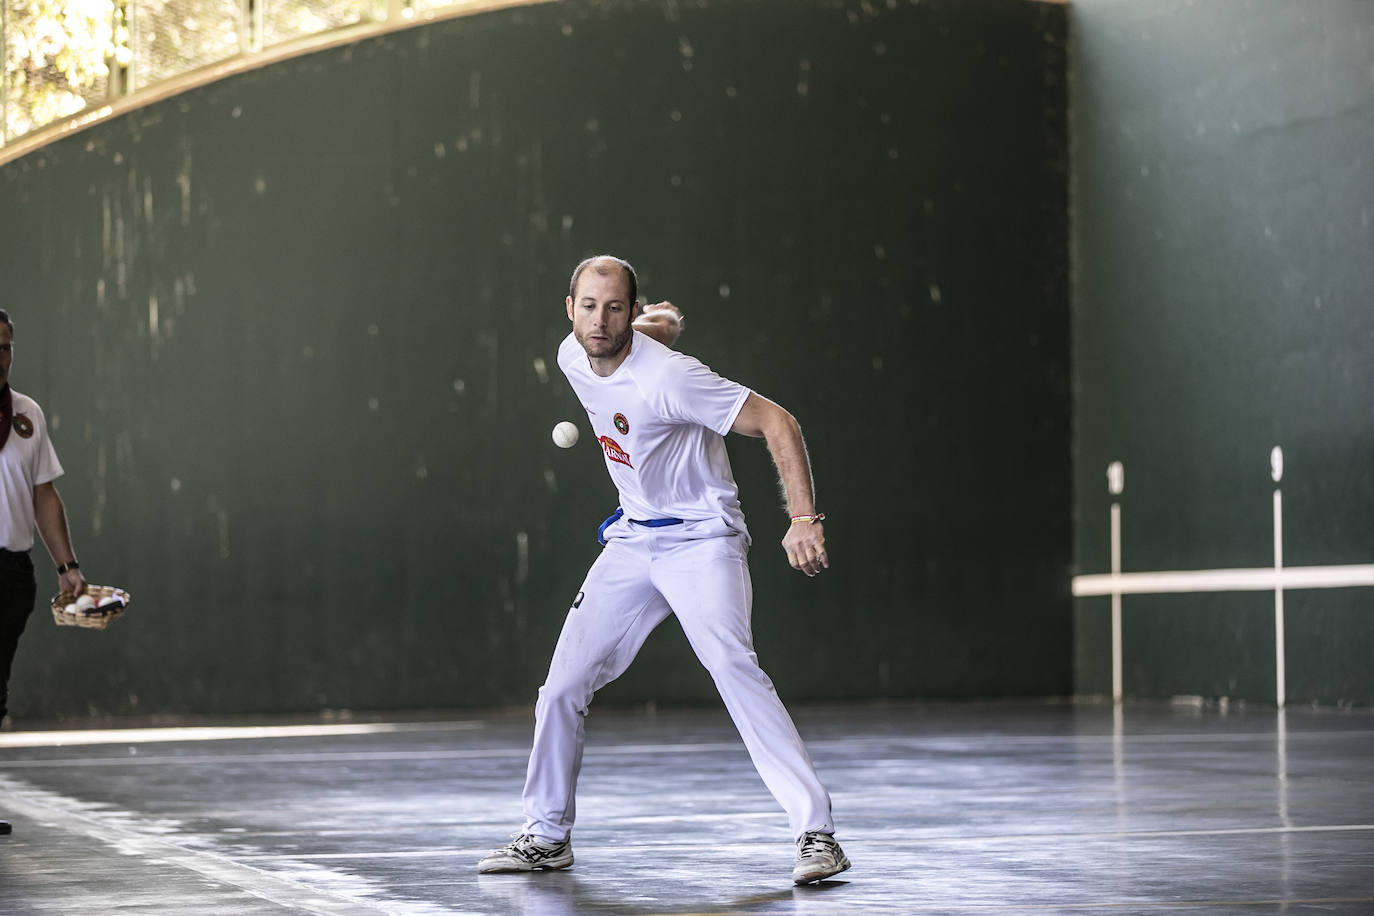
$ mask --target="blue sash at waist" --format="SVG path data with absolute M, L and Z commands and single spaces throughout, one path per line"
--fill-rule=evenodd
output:
M 606 530 L 624 516 L 623 508 L 618 508 L 615 512 L 600 524 L 597 531 L 597 540 L 601 545 L 605 546 L 607 542 L 605 536 Z M 684 520 L 676 518 L 660 518 L 658 519 L 639 520 L 633 519 L 628 520 L 633 524 L 653 528 L 663 527 L 673 525 L 683 524 Z

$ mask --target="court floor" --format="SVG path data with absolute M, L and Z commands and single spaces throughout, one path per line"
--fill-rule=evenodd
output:
M 835 880 L 798 889 L 789 882 L 793 851 L 784 818 L 755 774 L 729 721 L 720 711 L 592 712 L 581 790 L 574 868 L 551 874 L 477 876 L 474 862 L 519 825 L 519 795 L 531 727 L 527 714 L 407 716 L 372 722 L 220 722 L 193 729 L 0 732 L 0 815 L 14 822 L 14 835 L 0 838 L 0 914 L 567 914 L 1132 913 L 1374 913 L 1374 715 L 1366 711 L 1177 706 L 1075 706 L 1063 702 L 797 707 L 793 711 L 821 774 L 832 791 L 840 838 L 855 867 Z

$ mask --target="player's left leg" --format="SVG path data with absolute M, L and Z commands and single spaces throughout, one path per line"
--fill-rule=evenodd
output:
M 36 585 L 31 561 L 28 554 L 0 550 L 0 724 L 7 714 L 8 684 L 19 639 L 33 610 L 36 596 Z
M 33 609 L 36 593 L 36 586 L 29 554 L 0 551 L 0 725 L 4 721 L 7 711 L 8 683 L 19 638 Z M 8 821 L 0 820 L 0 836 L 9 834 L 12 828 Z
M 651 571 L 652 580 L 671 605 L 697 655 L 711 675 L 764 783 L 787 813 L 794 838 L 800 840 L 813 832 L 829 836 L 834 830 L 829 796 L 821 783 L 798 732 L 766 673 L 760 668 L 752 644 L 751 622 L 752 590 L 745 545 L 736 536 L 692 538 L 690 527 L 679 532 L 667 528 L 660 542 L 666 548 L 670 538 L 679 537 L 678 543 L 659 551 Z

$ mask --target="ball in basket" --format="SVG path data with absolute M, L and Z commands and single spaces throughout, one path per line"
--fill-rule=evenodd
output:
M 55 622 L 59 625 L 101 629 L 106 627 L 124 612 L 131 600 L 128 591 L 112 586 L 104 586 L 88 584 L 80 597 L 64 592 L 53 597 L 50 602 Z

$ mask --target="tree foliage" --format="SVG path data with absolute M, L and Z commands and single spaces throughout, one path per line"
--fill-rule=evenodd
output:
M 385 0 L 231 0 L 0 0 L 4 14 L 4 123 L 0 125 L 0 139 L 12 139 L 129 90 L 141 88 L 256 48 L 385 16 Z
M 127 64 L 129 58 L 128 31 L 125 19 L 125 0 L 6 0 L 4 52 L 7 136 L 16 136 L 77 111 L 107 96 L 112 67 Z

